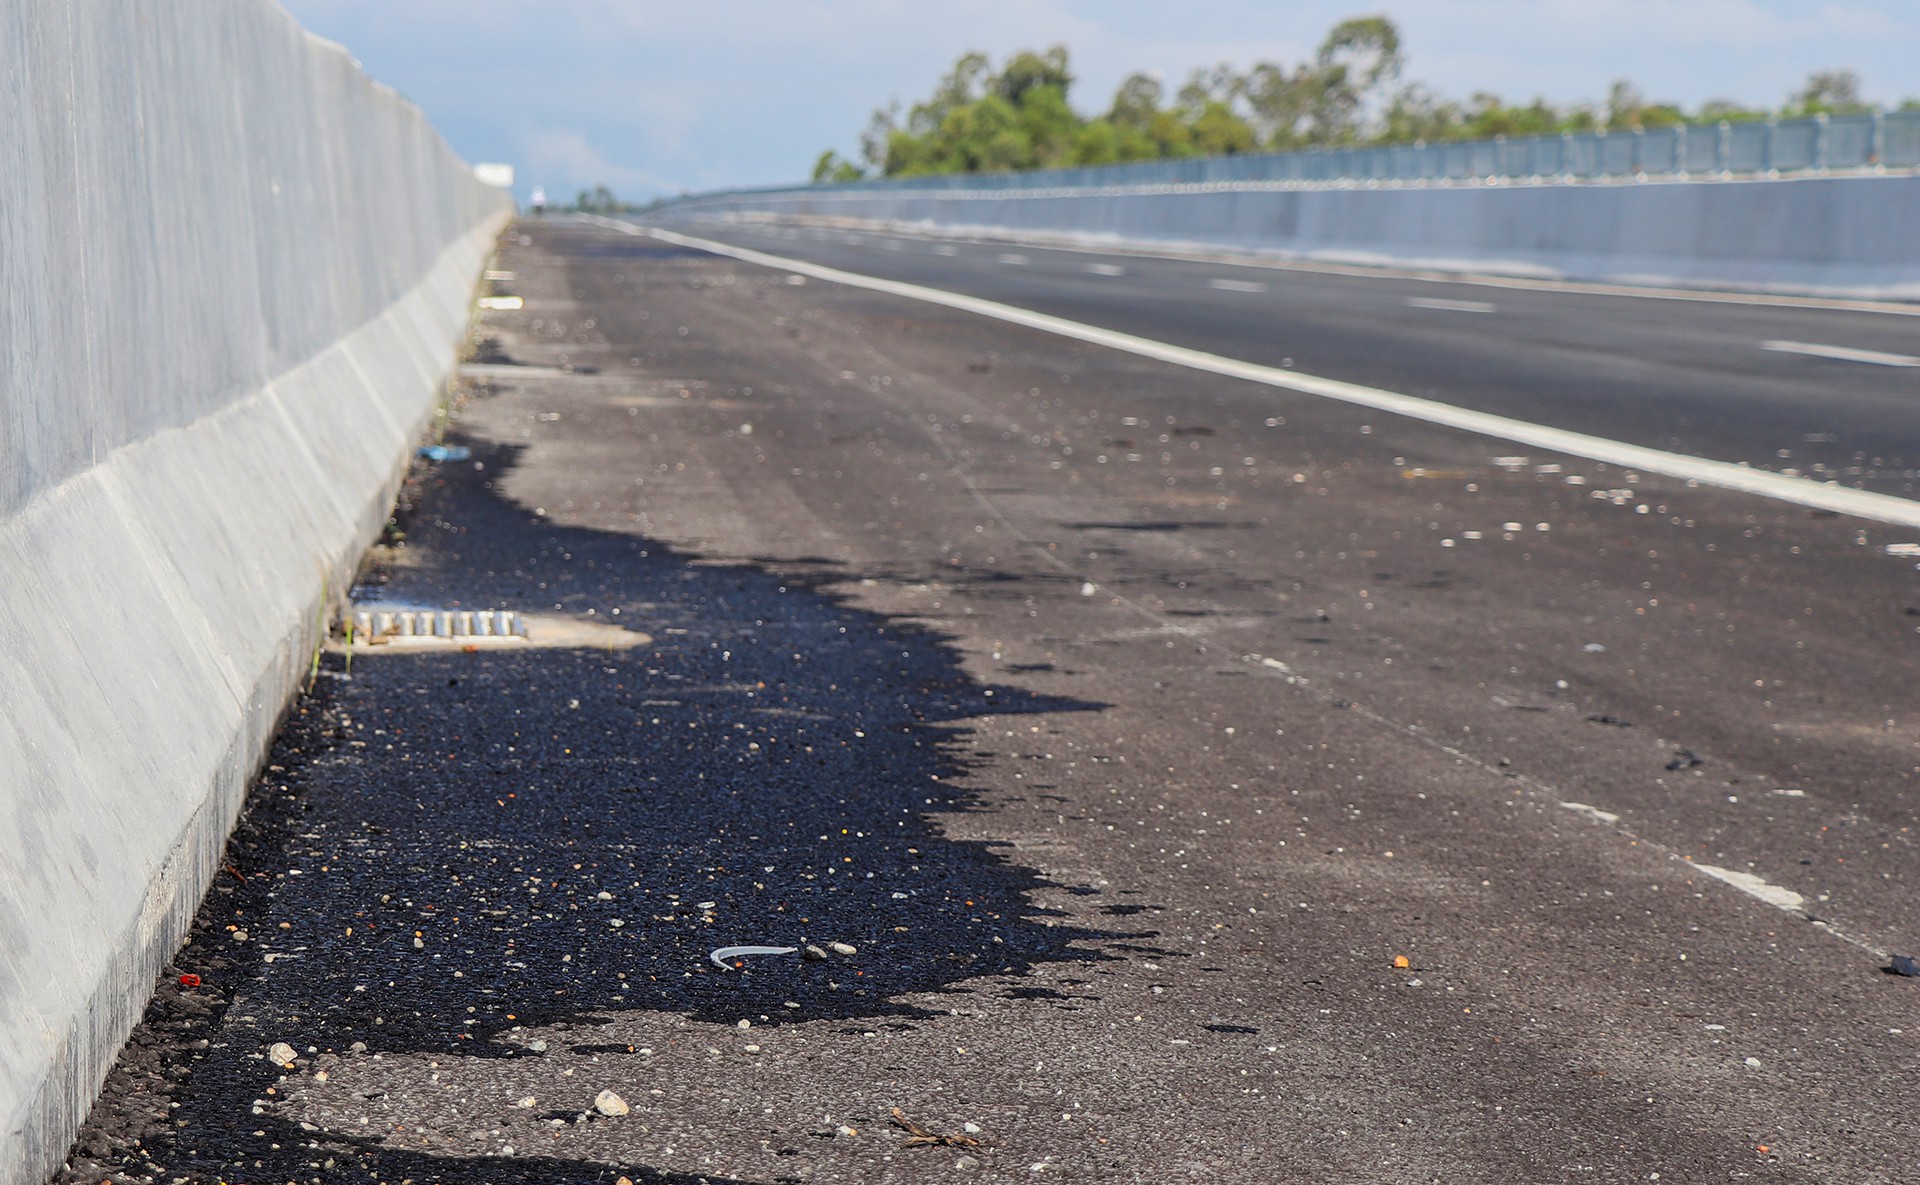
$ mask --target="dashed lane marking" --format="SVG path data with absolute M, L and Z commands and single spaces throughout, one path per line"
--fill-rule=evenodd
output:
M 1489 302 L 1437 298 L 1409 297 L 1404 301 L 1408 307 L 1433 310 L 1488 314 L 1496 312 L 1498 306 Z
M 1800 893 L 1774 885 L 1753 874 L 1699 863 L 1695 863 L 1694 867 L 1704 873 L 1736 888 L 1754 898 L 1784 911 L 1798 913 L 1803 911 L 1804 899 Z
M 1126 268 L 1116 265 L 1097 263 L 1090 263 L 1085 266 L 1085 270 L 1090 274 L 1113 277 L 1124 276 L 1126 272 Z
M 1836 360 L 1895 367 L 1920 367 L 1920 357 L 1880 352 L 1841 346 L 1780 340 L 1769 340 L 1760 344 L 1763 350 Z
M 1263 282 L 1246 281 L 1221 278 L 1214 278 L 1209 280 L 1209 287 L 1217 290 L 1247 293 L 1261 293 L 1267 291 L 1267 285 Z

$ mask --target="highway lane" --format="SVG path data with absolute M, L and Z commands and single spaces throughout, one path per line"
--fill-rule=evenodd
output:
M 1791 1180 L 1898 1183 L 1920 1137 L 1905 1085 L 1920 1068 L 1920 982 L 1886 974 L 1890 954 L 1920 947 L 1912 905 L 1920 731 L 1910 676 L 1920 651 L 1913 566 L 1885 529 L 1167 364 L 916 301 L 814 280 L 568 220 L 523 225 L 496 261 L 524 308 L 480 313 L 479 357 L 448 440 L 475 450 L 463 463 L 418 466 L 362 593 L 396 602 L 524 608 L 646 630 L 641 648 L 337 655 L 295 712 L 177 970 L 204 982 L 164 990 L 66 1177 L 525 1182 L 1063 1179 L 1102 1182 Z M 757 959 L 744 975 L 711 966 L 715 946 L 838 941 L 855 952 Z M 889 1111 L 986 1146 L 909 1146 Z M 593 1109 L 602 1088 L 632 1105 L 624 1117 Z M 299 1056 L 284 1072 L 264 1060 L 277 1040 Z
M 1159 340 L 1632 443 L 1911 497 L 1920 487 L 1920 306 L 1809 307 L 1796 301 L 1733 303 L 1611 294 L 1576 285 L 1489 285 L 1346 269 L 1327 271 L 830 228 L 702 223 L 680 228 L 727 242 L 851 271 L 961 292 Z

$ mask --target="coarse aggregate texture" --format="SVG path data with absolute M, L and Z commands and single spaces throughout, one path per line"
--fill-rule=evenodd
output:
M 1920 1007 L 1883 952 L 1908 949 L 1914 722 L 1903 692 L 1914 646 L 1911 570 L 1841 520 L 1544 456 L 1515 465 L 1488 441 L 1247 386 L 563 221 L 524 225 L 500 257 L 525 308 L 481 317 L 472 395 L 455 422 L 470 459 L 416 469 L 358 595 L 384 602 L 561 613 L 649 634 L 639 648 L 336 655 L 277 742 L 217 885 L 61 1177 L 287 1181 L 1391 1181 L 1902 1180 L 1917 1133 L 1899 1084 L 1915 1070 Z M 756 944 L 821 948 L 720 970 L 710 950 Z M 1802 895 L 1796 912 L 1755 900 L 1703 865 Z M 1632 494 L 1595 500 L 1571 476 Z
M 0 1184 L 38 1181 L 59 1161 L 209 882 L 248 781 L 322 633 L 322 619 L 385 515 L 405 456 L 426 426 L 453 360 L 473 286 L 510 201 L 477 181 L 413 106 L 366 78 L 343 49 L 313 38 L 269 0 L 201 0 L 128 9 L 25 0 L 0 14 L 0 173 L 9 180 L 0 215 L 0 735 L 0 1053 Z

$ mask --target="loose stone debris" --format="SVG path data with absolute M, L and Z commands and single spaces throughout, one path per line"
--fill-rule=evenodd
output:
M 603 1089 L 595 1098 L 594 1109 L 602 1115 L 610 1117 L 617 1117 L 627 1115 L 631 1109 L 622 1097 L 611 1089 Z

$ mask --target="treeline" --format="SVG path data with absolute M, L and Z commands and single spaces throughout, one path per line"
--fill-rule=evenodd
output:
M 602 184 L 589 189 L 581 189 L 572 205 L 562 208 L 574 212 L 608 215 L 631 212 L 637 208 L 620 199 L 610 188 Z
M 1083 117 L 1068 102 L 1073 80 L 1066 47 L 1015 53 L 996 72 L 984 53 L 964 54 L 927 98 L 902 113 L 898 102 L 876 111 L 862 137 L 859 162 L 828 149 L 815 163 L 815 183 L 945 173 L 1001 172 L 1238 153 L 1661 127 L 1686 122 L 1739 121 L 1867 111 L 1856 72 L 1845 69 L 1816 72 L 1778 109 L 1749 108 L 1729 101 L 1709 101 L 1690 113 L 1671 103 L 1652 102 L 1628 82 L 1615 82 L 1605 101 L 1558 106 L 1543 99 L 1515 106 L 1488 92 L 1451 100 L 1418 83 L 1402 83 L 1404 60 L 1399 30 L 1387 16 L 1343 20 L 1328 33 L 1311 60 L 1293 67 L 1263 61 L 1242 72 L 1226 63 L 1195 71 L 1171 98 L 1155 77 L 1137 72 L 1121 83 L 1105 113 Z M 1902 108 L 1920 108 L 1920 100 L 1908 99 Z

